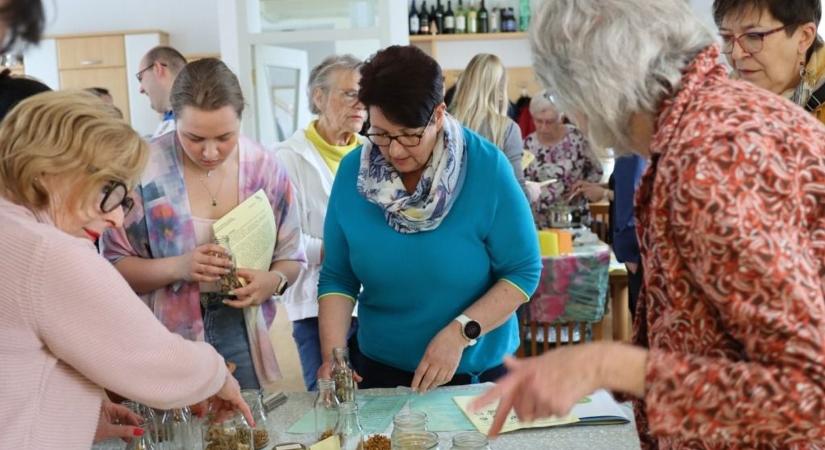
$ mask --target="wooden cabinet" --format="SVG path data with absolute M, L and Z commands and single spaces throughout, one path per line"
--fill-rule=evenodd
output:
M 57 40 L 58 66 L 61 70 L 68 69 L 88 69 L 104 67 L 125 67 L 125 61 L 124 35 L 114 35 L 112 36 L 64 38 Z
M 158 45 L 168 45 L 168 36 L 165 32 L 148 30 L 149 31 L 128 31 L 46 37 L 39 46 L 30 49 L 23 55 L 27 74 L 41 80 L 54 89 L 84 89 L 92 87 L 106 88 L 112 96 L 115 105 L 122 111 L 125 120 L 143 135 L 150 135 L 160 121 L 159 114 L 151 110 L 148 99 L 140 93 L 140 87 L 134 75 L 138 71 L 141 58 L 151 48 Z

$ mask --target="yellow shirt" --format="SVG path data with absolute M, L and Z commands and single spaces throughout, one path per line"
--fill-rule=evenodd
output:
M 339 166 L 340 162 L 344 156 L 357 147 L 359 143 L 354 133 L 349 143 L 343 146 L 338 146 L 327 143 L 324 139 L 318 132 L 316 128 L 316 121 L 312 121 L 306 130 L 306 137 L 315 147 L 331 171 L 334 176 Z

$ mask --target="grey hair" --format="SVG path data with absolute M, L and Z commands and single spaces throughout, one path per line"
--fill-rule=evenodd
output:
M 540 80 L 554 94 L 561 113 L 575 119 L 578 114 L 586 119 L 589 138 L 598 149 L 612 147 L 620 153 L 631 151 L 630 120 L 634 113 L 656 113 L 662 100 L 674 94 L 680 87 L 682 72 L 699 52 L 714 43 L 713 35 L 694 14 L 685 0 L 553 0 L 544 2 L 532 25 L 530 39 L 535 69 Z
M 533 116 L 544 111 L 551 109 L 558 111 L 554 97 L 549 91 L 544 90 L 531 97 L 529 105 L 529 111 Z
M 313 114 L 320 114 L 321 112 L 313 101 L 313 95 L 317 89 L 321 89 L 325 91 L 329 90 L 330 79 L 332 74 L 340 70 L 351 71 L 358 71 L 363 63 L 363 62 L 354 56 L 349 54 L 343 55 L 333 55 L 326 58 L 310 72 L 307 90 L 310 110 Z

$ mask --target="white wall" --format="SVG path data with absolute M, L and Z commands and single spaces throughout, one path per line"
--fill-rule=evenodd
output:
M 198 53 L 219 53 L 218 18 L 218 1 L 232 1 L 225 0 L 45 0 L 47 23 L 46 31 L 48 35 L 135 30 L 158 30 L 168 32 L 170 36 L 170 44 L 185 54 Z

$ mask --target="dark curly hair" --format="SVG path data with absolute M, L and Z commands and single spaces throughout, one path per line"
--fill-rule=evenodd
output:
M 359 99 L 367 108 L 371 106 L 379 107 L 389 120 L 399 125 L 410 128 L 422 127 L 426 125 L 434 109 L 442 102 L 444 97 L 442 70 L 434 59 L 417 47 L 395 45 L 381 50 L 371 57 L 361 68 Z
M 818 27 L 821 19 L 821 0 L 713 0 L 713 15 L 715 23 L 719 26 L 724 18 L 732 14 L 742 14 L 752 11 L 769 13 L 786 27 L 785 31 L 789 36 L 795 32 L 798 26 L 811 22 Z M 821 37 L 817 36 L 813 44 L 806 54 L 806 61 L 810 60 L 813 53 L 824 45 Z
M 10 38 L 6 41 L 6 45 L 0 47 L 0 54 L 7 53 L 19 40 L 35 44 L 39 42 L 45 26 L 45 19 L 43 6 L 41 0 L 11 0 L 4 6 L 0 7 L 0 21 L 4 22 L 8 24 L 8 31 Z M 0 45 L 4 44 L 0 40 Z

